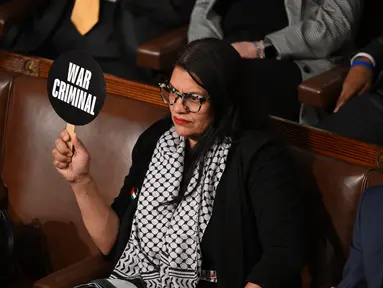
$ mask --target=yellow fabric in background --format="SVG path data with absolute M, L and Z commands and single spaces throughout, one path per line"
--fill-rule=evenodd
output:
M 100 4 L 100 0 L 76 0 L 72 11 L 71 20 L 74 25 L 78 31 L 81 35 L 85 35 L 87 33 L 97 24 L 99 20 Z

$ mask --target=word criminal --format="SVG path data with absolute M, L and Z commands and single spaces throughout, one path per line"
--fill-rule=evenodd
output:
M 69 66 L 67 76 L 67 82 L 56 78 L 54 81 L 52 91 L 52 96 L 77 108 L 91 115 L 95 115 L 94 110 L 97 98 L 86 91 L 89 89 L 90 82 L 92 75 L 91 71 L 85 69 L 79 66 L 69 62 Z M 79 87 L 75 87 L 75 85 Z

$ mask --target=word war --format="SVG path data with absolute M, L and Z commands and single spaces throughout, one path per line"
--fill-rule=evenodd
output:
M 47 85 L 47 89 L 50 102 L 57 115 L 70 125 L 86 125 L 95 119 L 103 107 L 106 95 L 106 84 L 102 70 L 96 61 L 88 54 L 82 51 L 72 51 L 61 55 L 53 63 L 49 72 Z
M 54 80 L 52 94 L 53 97 L 65 102 L 83 111 L 92 115 L 95 115 L 94 110 L 97 97 L 87 92 L 92 75 L 91 71 L 85 69 L 74 64 L 69 61 L 69 67 L 68 71 L 67 82 L 74 84 L 82 88 L 82 89 L 76 87 L 57 78 Z

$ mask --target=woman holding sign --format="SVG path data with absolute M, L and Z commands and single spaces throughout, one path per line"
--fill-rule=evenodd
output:
M 284 150 L 266 129 L 262 121 L 258 119 L 253 130 L 246 130 L 240 127 L 239 108 L 241 93 L 238 82 L 240 69 L 240 56 L 230 45 L 220 40 L 206 39 L 190 43 L 176 64 L 169 82 L 160 84 L 162 98 L 169 106 L 170 116 L 154 124 L 140 136 L 133 150 L 133 163 L 119 195 L 110 207 L 99 195 L 97 185 L 89 173 L 89 153 L 75 134 L 71 139 L 66 131 L 62 132 L 53 151 L 54 164 L 59 172 L 70 182 L 82 214 L 85 225 L 98 248 L 108 258 L 115 260 L 115 268 L 108 279 L 97 280 L 82 287 L 198 287 L 247 288 L 300 287 L 300 274 L 304 258 L 304 233 L 302 211 L 302 200 Z M 74 153 L 67 147 L 70 139 L 75 147 Z M 254 108 L 254 117 L 262 115 Z

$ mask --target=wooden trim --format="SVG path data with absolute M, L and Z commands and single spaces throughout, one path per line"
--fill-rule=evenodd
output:
M 356 165 L 372 168 L 377 168 L 383 161 L 383 147 L 371 145 L 337 135 L 276 117 L 272 117 L 272 121 L 277 131 L 292 145 L 323 155 L 344 161 Z M 159 88 L 126 80 L 110 75 L 105 75 L 107 86 L 107 93 L 126 97 L 159 106 L 166 107 L 159 95 Z M 0 52 L 0 67 L 6 70 L 43 78 L 47 78 L 52 61 L 43 58 L 29 57 L 12 53 L 4 52 Z
M 272 122 L 277 131 L 281 134 L 283 139 L 288 139 L 291 145 L 315 152 L 316 153 L 347 162 L 356 165 L 372 168 L 379 168 L 383 161 L 382 152 L 383 154 L 383 147 L 378 146 L 365 143 L 344 137 L 322 130 L 300 124 L 276 117 L 272 117 Z
M 107 93 L 117 95 L 134 99 L 156 105 L 166 107 L 166 104 L 162 100 L 160 96 L 159 88 L 152 86 L 135 82 L 120 78 L 107 74 L 105 74 Z M 48 74 L 53 61 L 45 59 L 39 59 L 40 63 L 39 73 L 39 77 L 48 78 Z M 145 90 L 145 95 L 141 92 Z
M 158 106 L 167 107 L 160 97 L 159 88 L 152 86 L 130 81 L 107 74 L 105 74 L 107 93 L 130 98 Z M 9 52 L 1 51 L 0 56 L 0 68 L 10 71 L 42 78 L 48 78 L 49 71 L 53 61 L 48 59 L 26 56 Z M 141 93 L 145 90 L 145 94 Z
M 0 56 L 0 67 L 6 70 L 27 75 L 38 77 L 39 75 L 40 59 L 33 57 L 29 57 L 12 53 L 6 52 L 1 51 Z

